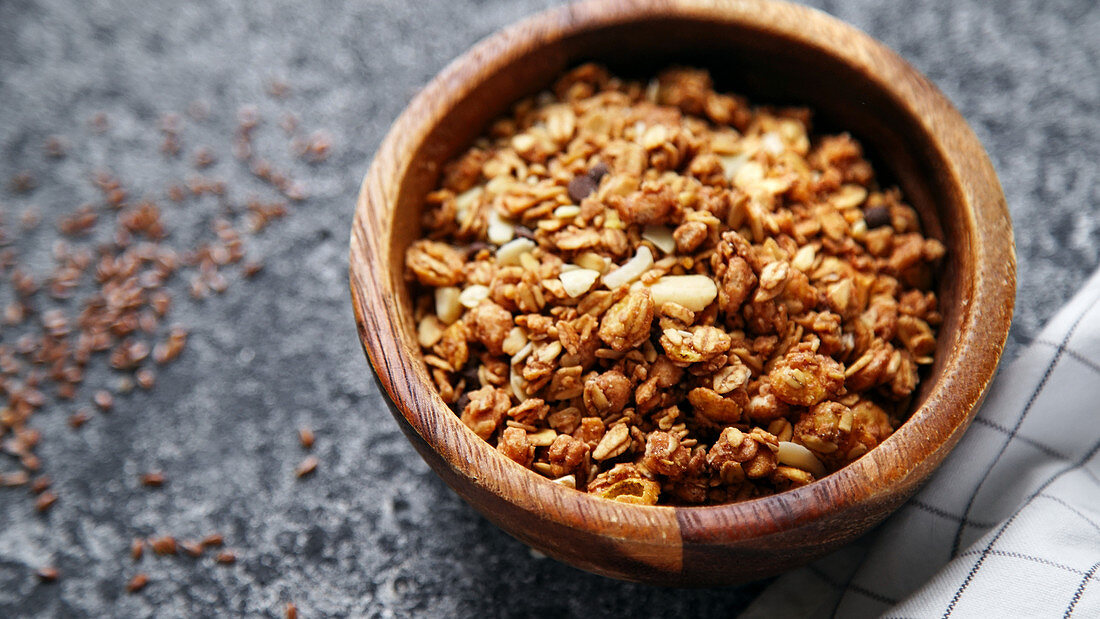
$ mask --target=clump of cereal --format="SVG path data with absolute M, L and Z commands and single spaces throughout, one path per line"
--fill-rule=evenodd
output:
M 808 109 L 752 107 L 744 98 L 716 92 L 706 71 L 670 68 L 649 84 L 619 80 L 597 65 L 582 65 L 562 77 L 550 91 L 521 102 L 444 170 L 441 187 L 428 196 L 423 218 L 427 238 L 411 244 L 405 256 L 409 279 L 417 283 L 418 338 L 440 393 L 470 429 L 510 459 L 567 486 L 606 498 L 638 504 L 702 504 L 745 500 L 807 484 L 855 460 L 887 438 L 900 422 L 919 379 L 919 367 L 931 364 L 940 317 L 931 288 L 932 269 L 945 252 L 941 242 L 922 236 L 916 211 L 905 204 L 898 189 L 880 187 L 857 142 L 847 134 L 812 136 Z

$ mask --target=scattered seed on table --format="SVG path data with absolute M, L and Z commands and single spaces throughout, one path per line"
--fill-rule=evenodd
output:
M 58 499 L 57 495 L 51 491 L 47 490 L 39 495 L 35 502 L 35 507 L 37 511 L 41 513 L 46 511 L 51 508 Z
M 136 593 L 145 587 L 149 581 L 148 575 L 144 573 L 138 573 L 129 581 L 126 587 L 126 591 L 129 593 Z
M 287 602 L 285 606 L 285 610 L 284 614 L 286 619 L 297 619 L 298 615 L 297 608 L 293 602 Z
M 145 541 L 141 538 L 135 538 L 132 542 L 131 547 L 131 551 L 130 553 L 133 560 L 137 561 L 141 559 L 144 553 Z
M 235 563 L 237 558 L 235 554 L 231 551 L 226 550 L 218 553 L 215 558 L 215 561 L 219 564 L 227 565 Z
M 46 566 L 38 569 L 36 572 L 37 577 L 44 583 L 50 583 L 54 582 L 59 578 L 60 574 L 59 570 L 55 567 L 50 566 Z
M 31 486 L 31 491 L 35 494 L 41 494 L 49 488 L 52 482 L 51 478 L 47 475 L 43 475 L 34 480 Z
M 301 427 L 298 432 L 299 440 L 302 447 L 309 450 L 314 445 L 315 439 L 313 431 L 307 427 Z
M 89 417 L 88 413 L 83 410 L 79 410 L 68 418 L 68 424 L 74 429 L 78 429 L 88 421 Z
M 107 390 L 97 390 L 92 398 L 95 405 L 105 412 L 109 411 L 113 406 L 113 397 Z
M 174 537 L 170 536 L 164 536 L 149 540 L 150 545 L 156 554 L 163 556 L 177 554 L 178 550 L 178 546 Z
M 154 386 L 155 382 L 155 374 L 152 370 L 146 369 L 142 369 L 137 372 L 135 376 L 137 384 L 143 389 L 148 390 Z
M 158 471 L 153 471 L 141 475 L 140 480 L 144 486 L 158 488 L 162 486 L 165 482 L 165 477 L 163 473 Z
M 222 535 L 217 533 L 206 536 L 202 541 L 203 547 L 221 547 L 224 543 L 224 539 Z
M 301 478 L 311 474 L 315 471 L 319 463 L 318 457 L 312 455 L 307 457 L 296 467 L 295 472 L 297 477 Z
M 204 548 L 202 543 L 193 541 L 187 541 L 180 543 L 180 546 L 186 554 L 192 557 L 198 557 L 202 555 Z

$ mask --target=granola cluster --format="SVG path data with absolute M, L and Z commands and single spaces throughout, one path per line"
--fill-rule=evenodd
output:
M 917 215 L 895 188 L 880 188 L 859 144 L 848 135 L 811 136 L 807 109 L 752 107 L 741 97 L 715 92 L 707 72 L 675 67 L 648 84 L 619 80 L 591 63 L 570 71 L 547 92 L 521 102 L 444 171 L 440 188 L 428 195 L 423 224 L 427 235 L 406 250 L 407 277 L 415 282 L 418 339 L 441 396 L 473 431 L 514 461 L 569 487 L 632 504 L 699 504 L 738 501 L 808 484 L 860 457 L 891 434 L 906 411 L 922 366 L 931 363 L 940 319 L 931 285 L 933 267 L 945 252 L 942 243 L 922 236 Z

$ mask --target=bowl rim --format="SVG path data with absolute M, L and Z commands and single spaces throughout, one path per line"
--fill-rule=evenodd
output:
M 352 302 L 360 340 L 385 397 L 415 431 L 461 477 L 515 506 L 570 527 L 584 529 L 602 537 L 637 539 L 668 525 L 701 543 L 729 543 L 776 534 L 815 520 L 828 512 L 890 495 L 902 487 L 907 498 L 944 458 L 974 418 L 1006 341 L 1015 298 L 1015 250 L 1008 208 L 991 162 L 970 127 L 944 95 L 901 57 L 857 28 L 815 9 L 773 0 L 736 0 L 718 3 L 701 0 L 591 0 L 544 11 L 494 33 L 453 61 L 421 90 L 395 121 L 377 151 L 362 184 L 352 225 L 349 274 Z M 959 298 L 963 304 L 954 344 L 942 374 L 918 409 L 886 441 L 848 466 L 807 486 L 739 503 L 701 506 L 631 506 L 569 489 L 512 462 L 466 427 L 441 399 L 419 360 L 387 351 L 385 342 L 408 340 L 407 326 L 391 302 L 381 316 L 369 311 L 367 299 L 399 297 L 402 283 L 390 277 L 390 246 L 396 199 L 411 162 L 402 154 L 413 152 L 424 142 L 442 110 L 451 110 L 481 82 L 518 56 L 556 40 L 603 28 L 668 18 L 706 21 L 755 30 L 765 35 L 793 39 L 865 75 L 880 90 L 912 105 L 909 111 L 947 166 L 941 171 L 967 208 L 960 230 L 973 253 L 972 287 Z M 930 435 L 922 421 L 939 417 Z

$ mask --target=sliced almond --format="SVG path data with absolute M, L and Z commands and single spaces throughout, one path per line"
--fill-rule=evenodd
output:
M 519 265 L 521 256 L 534 250 L 537 245 L 529 239 L 520 237 L 513 240 L 503 245 L 497 250 L 496 257 L 499 264 L 503 266 L 508 266 Z
M 630 283 L 639 277 L 653 265 L 653 258 L 652 253 L 646 245 L 639 247 L 635 256 L 618 268 L 603 276 L 603 282 L 608 288 L 613 290 L 623 285 Z
M 495 209 L 491 209 L 488 218 L 487 234 L 489 242 L 499 246 L 507 243 L 513 239 L 515 235 L 515 230 L 514 226 L 503 219 Z
M 670 302 L 676 303 L 696 312 L 702 311 L 717 297 L 718 291 L 716 283 L 710 277 L 703 275 L 666 275 L 649 287 L 654 304 L 658 307 L 665 303 Z
M 808 449 L 804 446 L 788 441 L 781 441 L 778 448 L 777 457 L 779 463 L 787 465 L 811 472 L 818 478 L 823 477 L 827 472 L 824 466 L 816 456 Z
M 579 267 L 567 271 L 563 270 L 559 277 L 566 293 L 573 298 L 577 298 L 589 290 L 600 276 L 600 272 L 593 270 Z
M 442 287 L 436 289 L 434 294 L 435 298 L 436 314 L 445 324 L 451 324 L 457 320 L 463 312 L 463 308 L 459 301 L 460 291 L 457 287 Z
M 675 239 L 672 232 L 668 227 L 659 225 L 648 225 L 644 230 L 641 236 L 652 243 L 665 254 L 671 254 L 675 251 L 676 247 Z
M 483 300 L 487 299 L 489 295 L 489 288 L 483 285 L 471 285 L 462 291 L 458 298 L 459 303 L 466 308 L 474 308 Z
M 422 319 L 418 325 L 417 335 L 420 346 L 428 349 L 436 344 L 442 336 L 444 328 L 440 320 L 435 315 L 428 315 Z

